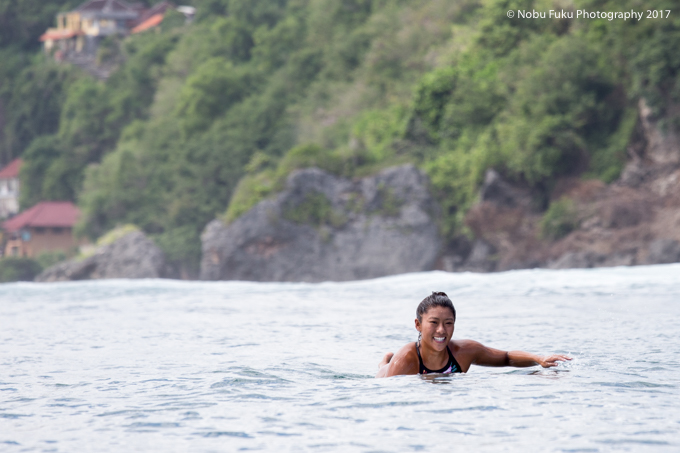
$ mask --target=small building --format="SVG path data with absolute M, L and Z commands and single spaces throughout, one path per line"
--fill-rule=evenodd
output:
M 68 59 L 77 56 L 89 56 L 94 58 L 102 38 L 114 35 L 120 35 L 125 36 L 131 33 L 137 33 L 157 26 L 162 22 L 167 9 L 175 9 L 184 15 L 187 22 L 191 21 L 195 13 L 195 8 L 188 6 L 176 7 L 168 1 L 162 1 L 149 9 L 138 3 L 130 4 L 122 0 L 88 0 L 73 11 L 58 13 L 56 19 L 57 27 L 48 29 L 39 39 L 43 43 L 45 52 L 50 53 L 54 52 L 55 56 L 58 60 Z
M 57 17 L 57 27 L 48 29 L 39 39 L 44 43 L 45 52 L 58 51 L 63 55 L 78 53 L 95 54 L 100 40 L 104 37 L 115 35 L 127 35 L 130 29 L 135 26 L 145 9 L 137 5 L 131 5 L 122 0 L 89 0 L 71 12 L 59 13 Z
M 17 158 L 12 161 L 6 166 L 0 170 L 0 219 L 5 219 L 19 213 L 19 172 L 22 164 L 22 160 Z
M 73 228 L 79 216 L 79 210 L 72 202 L 40 202 L 31 208 L 6 221 L 2 225 L 7 239 L 4 250 L 4 256 L 12 256 L 33 258 L 45 252 L 55 252 L 59 251 L 67 253 L 79 245 L 73 235 Z

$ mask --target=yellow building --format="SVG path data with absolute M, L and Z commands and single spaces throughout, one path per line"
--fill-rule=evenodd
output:
M 122 0 L 89 0 L 70 12 L 57 14 L 57 27 L 48 29 L 41 37 L 46 52 L 59 52 L 63 54 L 84 52 L 91 54 L 96 53 L 99 40 L 103 37 L 119 34 L 123 35 L 128 34 L 130 29 L 135 26 L 145 9 L 136 5 L 131 5 Z

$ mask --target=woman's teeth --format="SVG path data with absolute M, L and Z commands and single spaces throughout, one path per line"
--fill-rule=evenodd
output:
M 434 339 L 435 341 L 440 342 L 444 342 L 446 337 L 436 337 L 435 335 Z

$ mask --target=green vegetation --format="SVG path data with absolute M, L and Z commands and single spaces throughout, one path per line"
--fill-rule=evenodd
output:
M 0 283 L 22 281 L 32 281 L 41 272 L 42 268 L 38 261 L 27 258 L 8 257 L 0 259 Z
M 64 72 L 63 68 L 69 68 L 67 72 L 72 78 L 62 85 L 62 100 L 56 129 L 48 131 L 53 135 L 40 135 L 25 149 L 24 156 L 27 164 L 22 168 L 22 181 L 31 181 L 23 186 L 21 204 L 25 207 L 30 206 L 41 200 L 75 200 L 82 187 L 85 169 L 91 164 L 100 162 L 103 156 L 114 149 L 123 129 L 133 120 L 146 118 L 160 77 L 158 73 L 168 53 L 176 44 L 178 36 L 149 35 L 135 36 L 126 42 L 123 50 L 127 62 L 103 84 L 82 73 L 75 74 L 75 69 L 46 62 L 40 64 L 55 66 L 54 72 Z
M 79 0 L 55 0 L 47 2 L 43 0 L 0 0 L 0 48 L 6 48 L 11 47 L 24 50 L 37 50 L 40 44 L 37 38 L 49 27 L 54 26 L 55 16 L 58 12 L 69 10 L 81 3 Z
M 58 250 L 57 252 L 44 252 L 33 258 L 11 257 L 0 258 L 0 283 L 22 281 L 33 281 L 36 276 L 45 269 L 65 260 L 68 258 L 67 254 Z
M 311 225 L 315 227 L 328 226 L 338 227 L 346 223 L 346 218 L 342 214 L 335 211 L 327 197 L 321 193 L 312 193 L 307 195 L 302 202 L 296 205 L 285 206 L 283 216 L 286 219 L 296 223 Z
M 271 157 L 259 152 L 254 154 L 251 160 L 245 167 L 246 174 L 240 181 L 235 190 L 223 219 L 228 224 L 252 208 L 260 201 L 270 195 L 284 188 L 286 178 L 293 170 L 311 167 L 316 167 L 335 175 L 350 177 L 355 175 L 357 168 L 364 168 L 358 163 L 365 163 L 366 159 L 361 152 L 347 152 L 343 150 L 328 151 L 315 144 L 307 144 L 292 148 L 283 158 L 276 160 Z
M 544 214 L 540 224 L 541 237 L 544 239 L 556 240 L 565 236 L 578 227 L 578 223 L 574 203 L 566 197 L 557 201 L 551 203 L 548 209 Z
M 43 270 L 67 259 L 67 254 L 59 250 L 54 252 L 44 252 L 38 255 L 35 259 L 38 263 L 40 265 L 40 269 Z
M 619 176 L 637 119 L 637 103 L 643 97 L 666 128 L 680 128 L 673 106 L 680 104 L 680 17 L 674 11 L 668 19 L 635 21 L 507 19 L 507 10 L 585 9 L 592 11 L 641 10 L 639 1 L 580 0 L 562 6 L 543 0 L 193 0 L 198 12 L 193 24 L 185 26 L 176 14 L 156 32 L 144 33 L 101 47 L 101 61 L 126 61 L 106 82 L 97 81 L 76 68 L 51 62 L 37 52 L 37 36 L 52 23 L 54 13 L 80 2 L 0 1 L 0 163 L 20 155 L 27 161 L 22 170 L 22 207 L 44 199 L 75 199 L 83 211 L 78 231 L 95 239 L 120 224 L 131 223 L 151 235 L 172 259 L 190 273 L 196 271 L 200 256 L 200 232 L 216 216 L 231 222 L 261 200 L 281 190 L 292 170 L 313 165 L 347 178 L 363 176 L 390 165 L 411 161 L 427 171 L 443 212 L 442 231 L 449 237 L 462 231 L 463 217 L 476 198 L 485 169 L 493 167 L 510 180 L 525 182 L 548 199 L 556 177 L 581 176 L 611 181 Z M 309 211 L 292 217 L 312 224 L 331 221 L 321 199 L 309 201 Z M 564 228 L 546 219 L 545 235 L 558 237 Z M 561 217 L 556 204 L 545 214 L 547 219 Z M 673 9 L 671 0 L 660 0 L 655 9 Z
M 97 239 L 97 241 L 93 244 L 89 244 L 79 247 L 76 259 L 83 260 L 95 254 L 98 248 L 109 245 L 125 236 L 129 233 L 139 231 L 139 228 L 131 224 L 118 226 L 107 232 Z
M 98 247 L 109 245 L 125 236 L 130 233 L 134 232 L 139 231 L 139 228 L 134 225 L 129 224 L 125 225 L 119 226 L 108 232 L 102 236 L 97 240 L 96 245 Z
M 380 207 L 378 213 L 384 216 L 390 217 L 394 217 L 399 215 L 403 202 L 393 192 L 390 188 L 380 187 L 378 191 L 378 197 L 380 200 Z

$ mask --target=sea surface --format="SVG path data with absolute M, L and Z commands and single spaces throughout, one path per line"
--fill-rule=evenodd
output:
M 46 284 L 21 283 L 0 285 L 0 452 L 85 452 L 358 451 L 553 451 L 576 452 L 625 451 L 680 451 L 680 265 L 657 266 L 563 271 L 535 270 L 488 274 L 421 273 L 347 283 L 296 284 L 232 282 L 186 282 L 166 280 L 118 280 Z M 571 354 L 573 361 L 552 369 L 471 367 L 467 374 L 425 379 L 417 375 L 374 380 L 381 355 L 416 339 L 415 307 L 430 291 L 446 291 L 459 312 L 453 338 L 471 338 L 498 349 Z

